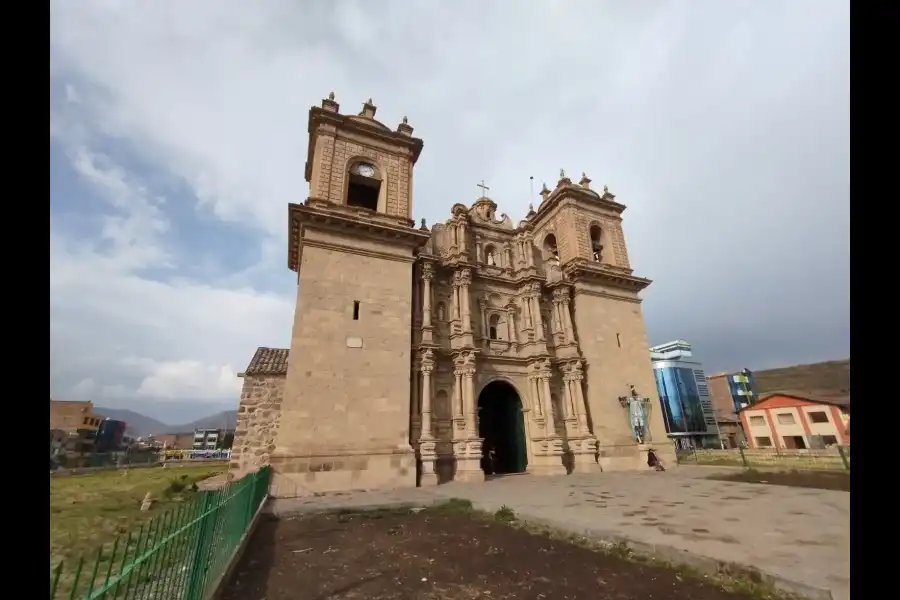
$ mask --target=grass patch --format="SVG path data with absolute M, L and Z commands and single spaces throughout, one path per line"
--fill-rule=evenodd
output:
M 50 562 L 52 566 L 64 559 L 67 563 L 86 553 L 96 553 L 99 547 L 113 541 L 117 536 L 133 530 L 168 509 L 189 499 L 197 488 L 195 483 L 225 470 L 221 464 L 168 469 L 152 468 L 101 471 L 82 475 L 50 478 Z M 151 509 L 145 512 L 140 511 L 141 502 L 148 491 L 155 500 Z
M 850 492 L 851 479 L 849 471 L 801 470 L 780 470 L 762 471 L 754 469 L 748 469 L 741 472 L 726 474 L 717 474 L 707 477 L 710 479 L 723 481 L 785 486 Z
M 504 505 L 493 514 L 495 520 L 506 522 L 511 522 L 516 520 L 516 516 L 514 510 L 507 506 L 508 505 Z
M 436 510 L 447 513 L 466 513 L 473 512 L 474 508 L 472 502 L 467 499 L 451 498 L 445 502 L 435 506 L 430 510 Z

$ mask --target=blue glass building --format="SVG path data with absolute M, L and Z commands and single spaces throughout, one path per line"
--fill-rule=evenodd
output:
M 743 369 L 740 373 L 730 374 L 727 377 L 728 386 L 736 414 L 742 408 L 754 403 L 757 399 L 754 389 L 755 384 L 752 373 L 749 369 Z
M 652 365 L 663 418 L 668 436 L 673 439 L 679 447 L 720 447 L 718 426 L 705 375 L 702 364 L 692 359 L 692 350 L 690 344 L 681 339 L 650 348 Z

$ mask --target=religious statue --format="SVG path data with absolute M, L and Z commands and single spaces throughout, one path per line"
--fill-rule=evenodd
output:
M 620 404 L 627 409 L 629 422 L 633 439 L 639 444 L 643 444 L 649 439 L 647 424 L 647 415 L 651 399 L 640 397 L 635 389 L 634 385 L 630 385 L 630 394 L 619 398 Z

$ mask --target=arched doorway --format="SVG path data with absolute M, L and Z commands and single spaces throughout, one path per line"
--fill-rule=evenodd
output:
M 478 399 L 478 435 L 484 439 L 482 467 L 487 475 L 496 474 L 520 473 L 526 471 L 527 461 L 525 431 L 521 400 L 513 386 L 504 381 L 494 381 L 487 385 L 481 392 Z M 488 458 L 490 449 L 494 449 L 493 468 Z

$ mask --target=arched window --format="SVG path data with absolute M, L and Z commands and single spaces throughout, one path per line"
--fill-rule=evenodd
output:
M 494 246 L 489 244 L 490 245 L 485 246 L 484 252 L 485 264 L 491 266 L 496 266 L 497 262 L 496 250 Z
M 489 338 L 492 340 L 496 340 L 501 339 L 498 337 L 499 327 L 499 322 L 500 318 L 498 314 L 495 313 L 490 316 L 489 321 Z
M 544 238 L 542 249 L 542 254 L 544 261 L 554 259 L 558 261 L 559 256 L 558 255 L 557 241 L 555 235 L 551 233 Z
M 346 202 L 347 206 L 359 207 L 374 211 L 378 210 L 379 199 L 382 181 L 377 169 L 374 165 L 364 162 L 357 162 L 351 166 L 349 173 L 349 179 Z
M 591 254 L 593 262 L 601 262 L 603 246 L 601 244 L 601 228 L 597 224 L 590 226 Z

